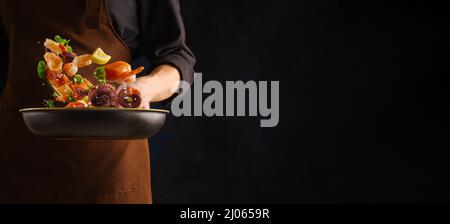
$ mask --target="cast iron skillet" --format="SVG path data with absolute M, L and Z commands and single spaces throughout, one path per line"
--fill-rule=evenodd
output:
M 164 110 L 148 109 L 128 109 L 106 108 L 84 108 L 80 109 L 74 108 L 31 108 L 20 110 L 26 125 L 31 132 L 38 136 L 63 139 L 144 139 L 154 136 L 162 127 L 169 112 Z

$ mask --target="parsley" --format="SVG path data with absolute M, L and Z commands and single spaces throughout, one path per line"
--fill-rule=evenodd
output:
M 76 101 L 72 94 L 71 93 L 68 97 L 68 101 L 71 102 L 75 102 Z
M 106 75 L 105 68 L 103 67 L 99 67 L 95 70 L 94 75 L 94 77 L 98 79 L 97 80 L 101 83 L 104 84 L 108 83 L 106 81 Z
M 46 62 L 42 60 L 40 61 L 39 62 L 37 68 L 37 72 L 40 78 L 43 79 L 45 78 L 45 74 L 47 67 Z
M 55 105 L 53 100 L 44 100 L 44 105 L 49 108 L 55 108 Z
M 63 39 L 62 40 L 61 36 L 57 35 L 55 37 L 55 41 L 59 43 L 62 43 Z

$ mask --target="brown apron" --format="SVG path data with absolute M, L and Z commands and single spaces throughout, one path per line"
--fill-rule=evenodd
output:
M 67 1 L 45 0 L 36 1 L 24 0 L 0 0 L 0 15 L 9 39 L 9 67 L 6 85 L 0 99 L 0 203 L 151 203 L 149 155 L 147 140 L 127 141 L 70 141 L 46 139 L 33 136 L 26 128 L 18 110 L 22 108 L 41 107 L 43 100 L 52 96 L 49 86 L 44 86 L 36 73 L 36 63 L 44 57 L 43 41 L 48 37 L 52 38 L 58 34 L 73 41 L 69 42 L 77 54 L 91 53 L 99 46 L 110 54 L 114 60 L 130 61 L 130 51 L 114 32 L 109 16 L 105 0 L 73 0 Z

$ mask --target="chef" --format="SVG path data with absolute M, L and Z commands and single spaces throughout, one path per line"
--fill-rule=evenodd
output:
M 116 61 L 122 60 L 130 63 L 135 59 L 143 56 L 151 63 L 152 67 L 148 74 L 137 79 L 133 86 L 139 89 L 147 103 L 164 101 L 171 98 L 181 80 L 191 82 L 193 75 L 194 56 L 185 43 L 185 33 L 178 0 L 75 0 L 67 1 L 45 0 L 38 1 L 20 0 L 0 0 L 0 75 L 3 84 L 0 99 L 0 203 L 120 203 L 147 204 L 152 202 L 150 179 L 149 146 L 146 140 L 87 140 L 77 141 L 55 140 L 36 137 L 27 130 L 18 109 L 42 106 L 42 100 L 49 97 L 48 88 L 43 88 L 36 73 L 36 65 L 43 55 L 42 42 L 48 37 L 59 35 L 71 40 L 70 45 L 80 54 L 91 53 L 98 47 L 103 48 Z

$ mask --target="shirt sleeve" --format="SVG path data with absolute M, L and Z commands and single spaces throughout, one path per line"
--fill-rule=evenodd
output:
M 185 30 L 180 11 L 180 5 L 179 0 L 136 0 L 138 7 L 138 13 L 140 33 L 139 38 L 143 53 L 153 66 L 165 64 L 169 64 L 177 68 L 181 75 L 181 80 L 192 83 L 194 75 L 194 65 L 196 60 L 194 55 L 185 42 Z

